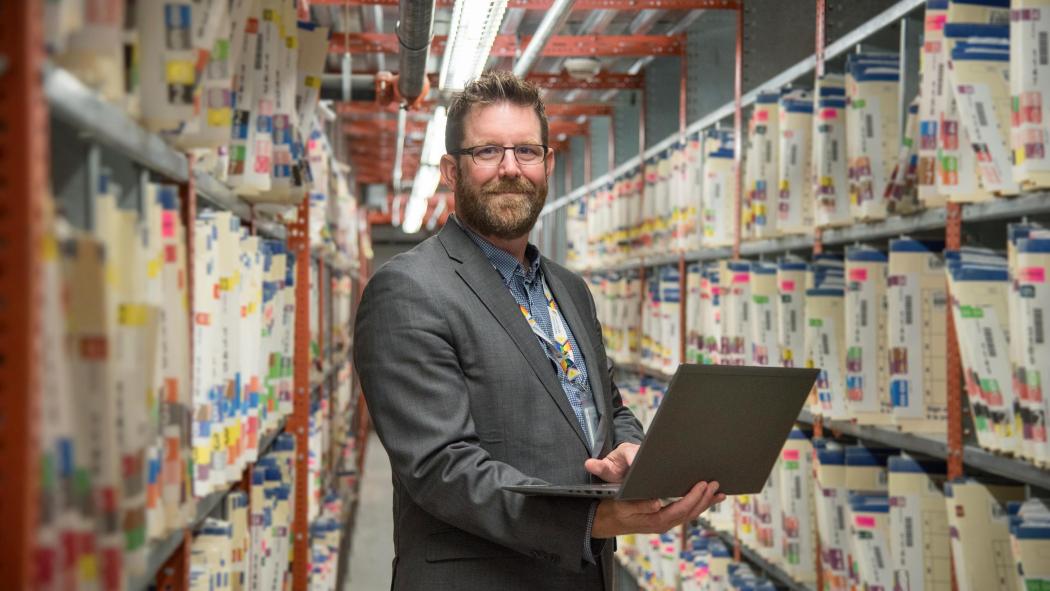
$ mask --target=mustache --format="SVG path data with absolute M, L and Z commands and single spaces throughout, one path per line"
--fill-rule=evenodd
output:
M 494 182 L 488 186 L 483 187 L 481 192 L 486 195 L 508 193 L 533 194 L 536 190 L 535 185 L 526 179 L 520 177 L 516 179 L 501 179 Z

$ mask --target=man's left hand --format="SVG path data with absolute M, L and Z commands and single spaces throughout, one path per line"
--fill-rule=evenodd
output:
M 621 483 L 626 476 L 628 469 L 633 462 L 639 448 L 639 444 L 624 442 L 617 447 L 603 459 L 589 459 L 585 461 L 585 470 L 609 483 Z

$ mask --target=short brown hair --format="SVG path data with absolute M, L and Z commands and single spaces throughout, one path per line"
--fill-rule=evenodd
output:
M 507 102 L 519 106 L 532 107 L 538 116 L 541 132 L 541 142 L 548 146 L 548 122 L 543 101 L 540 97 L 540 90 L 536 85 L 521 78 L 506 70 L 495 70 L 483 74 L 468 84 L 462 92 L 455 95 L 447 110 L 447 119 L 445 133 L 445 152 L 450 154 L 464 147 L 462 143 L 464 139 L 464 121 L 474 104 L 489 105 Z

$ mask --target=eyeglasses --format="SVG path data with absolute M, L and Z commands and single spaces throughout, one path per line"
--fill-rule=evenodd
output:
M 543 163 L 549 146 L 537 144 L 521 144 L 512 146 L 486 145 L 464 148 L 452 153 L 456 155 L 470 155 L 477 166 L 484 167 L 496 167 L 502 163 L 507 150 L 511 150 L 516 160 L 519 165 L 533 165 Z

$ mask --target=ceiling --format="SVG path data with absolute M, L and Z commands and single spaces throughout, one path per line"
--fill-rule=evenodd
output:
M 640 77 L 635 76 L 658 51 L 681 51 L 680 35 L 706 7 L 725 7 L 736 4 L 733 0 L 578 0 L 566 23 L 547 44 L 547 52 L 559 52 L 558 57 L 541 57 L 532 70 L 534 80 L 544 88 L 544 97 L 551 110 L 553 142 L 565 142 L 569 136 L 586 134 L 588 117 L 610 115 L 602 108 L 619 90 L 608 86 L 639 85 Z M 313 21 L 333 29 L 331 53 L 327 65 L 328 73 L 340 73 L 342 51 L 350 42 L 352 70 L 356 75 L 387 71 L 396 73 L 398 62 L 395 28 L 398 16 L 397 0 L 311 0 L 310 9 Z M 336 105 L 357 182 L 391 184 L 397 143 L 397 107 L 356 100 L 353 104 Z M 443 99 L 436 88 L 436 75 L 440 69 L 443 38 L 448 32 L 453 0 L 437 0 L 434 19 L 434 43 L 427 68 L 435 83 L 420 112 L 409 113 L 401 178 L 408 184 L 416 173 L 429 110 Z M 548 11 L 518 7 L 542 8 L 550 4 L 550 0 L 510 0 L 493 52 L 508 54 L 490 56 L 486 69 L 511 69 L 518 54 L 534 33 Z M 564 74 L 564 56 L 619 52 L 631 55 L 599 55 L 602 74 L 622 74 L 608 84 L 597 83 L 603 88 L 587 90 L 586 85 L 563 76 L 542 78 L 541 74 Z M 560 39 L 556 36 L 599 36 Z

